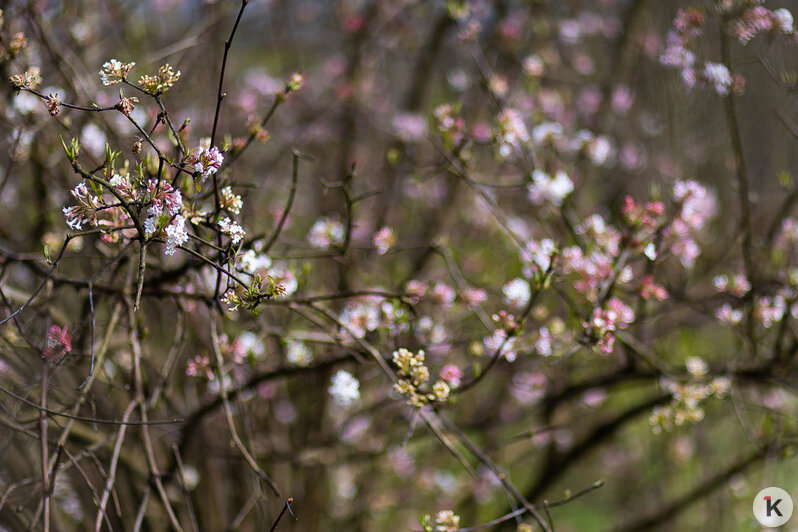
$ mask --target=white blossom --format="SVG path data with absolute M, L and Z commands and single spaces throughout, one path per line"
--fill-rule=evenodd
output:
M 287 342 L 285 350 L 287 360 L 291 363 L 300 366 L 307 366 L 313 359 L 313 354 L 306 344 L 300 341 L 292 340 Z
M 336 403 L 343 407 L 349 406 L 359 399 L 360 395 L 359 386 L 359 380 L 346 370 L 340 370 L 332 377 L 331 384 L 328 390 Z
M 518 308 L 522 308 L 529 302 L 531 295 L 531 289 L 529 283 L 525 280 L 520 278 L 516 278 L 504 285 L 503 289 L 502 289 L 505 296 L 504 302 Z
M 562 205 L 563 200 L 574 190 L 574 186 L 567 173 L 562 170 L 558 170 L 553 178 L 548 174 L 539 170 L 535 170 L 532 174 L 532 183 L 528 184 L 529 200 L 538 205 L 542 204 L 547 201 L 558 207 Z
M 245 232 L 243 228 L 236 222 L 227 217 L 218 222 L 221 232 L 230 237 L 233 244 L 238 244 L 243 239 Z
M 345 229 L 341 222 L 334 218 L 330 217 L 320 217 L 311 228 L 308 234 L 307 239 L 311 246 L 322 249 L 343 244 L 345 237 Z
M 169 255 L 173 255 L 177 247 L 188 241 L 189 237 L 188 233 L 185 228 L 185 220 L 182 215 L 177 215 L 165 229 L 167 236 L 167 240 L 165 254 Z

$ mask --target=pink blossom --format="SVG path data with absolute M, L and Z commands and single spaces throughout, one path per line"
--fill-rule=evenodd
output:
M 626 85 L 618 85 L 613 90 L 611 98 L 612 109 L 619 115 L 625 115 L 631 107 L 634 101 L 634 96 L 630 88 Z
M 507 331 L 503 328 L 494 329 L 493 335 L 483 338 L 483 345 L 491 357 L 496 353 L 500 353 L 509 363 L 515 361 L 517 354 L 514 347 L 515 341 L 515 337 L 508 337 Z
M 448 284 L 441 282 L 437 282 L 430 291 L 429 296 L 434 303 L 447 307 L 451 306 L 455 299 L 456 294 L 453 288 Z
M 421 115 L 413 113 L 400 113 L 395 116 L 393 120 L 393 129 L 395 133 L 402 141 L 410 143 L 413 142 L 418 142 L 424 139 L 427 133 L 427 124 L 425 118 Z
M 713 284 L 718 291 L 727 292 L 737 297 L 742 297 L 752 288 L 750 283 L 744 274 L 736 274 L 734 275 L 718 275 L 713 278 Z
M 732 308 L 730 304 L 726 303 L 716 310 L 715 315 L 720 322 L 729 325 L 735 325 L 740 324 L 743 318 L 743 314 L 741 310 Z
M 389 251 L 396 243 L 396 238 L 392 228 L 388 226 L 386 226 L 373 234 L 373 243 L 377 250 L 378 254 L 383 255 Z
M 459 367 L 452 365 L 445 365 L 440 372 L 440 378 L 448 383 L 452 387 L 457 387 L 460 383 L 463 376 L 463 372 Z
M 470 305 L 475 306 L 479 305 L 487 300 L 488 296 L 487 292 L 485 290 L 478 288 L 466 288 L 461 291 L 460 296 L 463 301 Z
M 509 108 L 502 111 L 498 117 L 498 131 L 496 135 L 499 146 L 499 152 L 502 157 L 509 157 L 514 149 L 519 150 L 521 145 L 529 140 L 530 136 L 521 114 L 517 109 Z
M 661 64 L 667 67 L 684 70 L 693 67 L 696 59 L 695 54 L 688 49 L 684 47 L 684 41 L 672 32 L 667 36 L 668 46 L 664 52 L 660 57 Z
M 782 295 L 777 295 L 773 297 L 760 297 L 755 300 L 754 316 L 762 323 L 764 328 L 769 328 L 775 323 L 781 320 L 786 311 L 786 303 Z
M 554 338 L 549 328 L 545 326 L 541 326 L 538 332 L 538 336 L 535 342 L 535 349 L 538 354 L 542 356 L 551 356 L 553 353 Z
M 547 378 L 541 371 L 534 372 L 518 372 L 514 374 L 510 382 L 510 392 L 513 396 L 520 404 L 528 406 L 533 404 L 545 396 L 547 384 Z
M 612 274 L 613 264 L 613 258 L 606 253 L 596 250 L 592 251 L 589 255 L 585 255 L 579 247 L 573 246 L 563 250 L 562 255 L 564 272 L 578 275 L 573 285 L 575 289 L 589 299 L 593 300 L 597 297 L 599 285 Z
M 196 152 L 191 155 L 189 159 L 193 164 L 194 170 L 199 173 L 203 182 L 210 176 L 216 173 L 221 166 L 224 158 L 221 152 L 216 146 L 208 148 L 202 147 L 197 148 Z
M 380 324 L 380 314 L 378 308 L 366 302 L 350 303 L 344 310 L 339 318 L 341 322 L 355 337 L 364 338 L 368 331 L 374 331 Z
M 338 219 L 336 215 L 329 217 L 322 217 L 317 220 L 311 228 L 307 236 L 307 240 L 313 247 L 321 249 L 342 245 L 345 239 L 345 235 L 346 231 L 342 223 Z
M 601 215 L 593 214 L 585 219 L 576 229 L 577 233 L 587 236 L 589 240 L 595 243 L 612 256 L 617 256 L 620 251 L 620 247 L 621 235 L 619 231 L 607 223 Z
M 626 222 L 633 227 L 650 232 L 656 229 L 662 221 L 661 217 L 664 212 L 664 205 L 660 202 L 649 202 L 644 205 L 637 204 L 631 196 L 625 196 L 622 210 L 622 214 Z
M 51 363 L 56 363 L 63 359 L 72 349 L 71 341 L 72 337 L 67 331 L 66 327 L 62 328 L 56 325 L 52 325 L 48 331 L 46 336 L 45 347 L 41 355 L 42 359 L 46 360 Z
M 427 291 L 427 285 L 425 282 L 417 280 L 409 280 L 405 287 L 405 293 L 410 295 L 412 301 L 416 303 L 422 299 L 426 295 Z
M 186 375 L 199 378 L 205 378 L 209 380 L 214 380 L 215 376 L 210 363 L 210 359 L 206 356 L 197 355 L 192 359 L 187 362 Z
M 585 321 L 583 325 L 590 337 L 594 340 L 599 351 L 603 354 L 609 354 L 613 352 L 615 339 L 614 334 L 616 330 L 626 328 L 634 319 L 634 311 L 626 304 L 616 298 L 611 298 L 608 302 L 605 308 L 595 308 L 589 320 Z
M 665 288 L 655 282 L 652 275 L 647 275 L 642 280 L 640 288 L 640 296 L 647 300 L 652 298 L 657 300 L 662 301 L 668 298 L 668 294 Z
M 546 272 L 551 268 L 553 259 L 557 252 L 557 244 L 551 239 L 546 238 L 539 241 L 533 240 L 528 241 L 525 248 L 520 252 L 520 257 L 525 266 L 524 271 L 524 275 L 529 278 L 533 277 L 538 272 Z
M 699 35 L 703 32 L 703 28 L 705 23 L 705 15 L 695 8 L 679 9 L 673 23 L 674 29 L 681 34 L 691 38 Z
M 700 253 L 700 249 L 694 238 L 696 234 L 717 211 L 715 196 L 705 187 L 694 181 L 676 181 L 673 187 L 673 198 L 677 202 L 679 209 L 670 226 L 664 230 L 664 235 L 671 245 L 671 251 L 681 262 L 684 267 L 692 268 L 697 257 Z
M 182 195 L 180 191 L 176 189 L 167 181 L 163 180 L 149 179 L 147 183 L 146 192 L 152 204 L 148 210 L 149 215 L 159 217 L 162 213 L 165 207 L 170 216 L 175 216 L 182 210 Z
M 789 250 L 798 240 L 798 220 L 791 217 L 787 217 L 782 221 L 780 229 L 775 240 L 775 245 L 778 249 Z
M 720 95 L 725 96 L 729 94 L 729 92 L 733 85 L 733 79 L 729 70 L 724 64 L 718 63 L 706 62 L 702 73 L 702 77 L 705 83 L 711 86 Z

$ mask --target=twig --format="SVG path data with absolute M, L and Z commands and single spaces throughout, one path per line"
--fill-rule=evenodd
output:
M 270 532 L 274 532 L 287 509 L 291 513 L 292 517 L 296 520 L 292 510 L 291 511 L 290 505 L 293 501 L 293 498 L 289 497 L 286 501 L 282 509 L 269 531 Z
M 113 420 L 80 416 L 60 411 L 56 411 L 43 407 L 36 403 L 32 402 L 0 385 L 0 391 L 27 405 L 37 409 L 42 413 L 52 416 L 62 417 L 77 421 L 95 424 L 118 425 L 155 425 L 182 424 L 184 420 L 177 418 L 166 420 L 134 421 L 124 420 Z
M 100 532 L 110 493 L 114 486 L 116 478 L 116 471 L 127 428 L 127 423 L 123 423 L 119 427 L 106 482 L 95 521 L 94 532 Z M 123 417 L 123 421 L 127 421 L 132 414 L 136 407 L 136 400 L 129 402 Z
M 244 11 L 250 0 L 242 0 L 240 8 L 233 27 L 229 37 L 224 44 L 224 52 L 220 71 L 218 91 L 210 142 L 210 146 L 214 147 L 216 137 L 221 105 L 226 95 L 223 91 L 223 87 L 228 56 L 232 43 Z M 213 175 L 213 181 L 215 201 L 215 212 L 219 212 L 220 208 L 220 200 L 218 188 L 218 180 L 215 172 Z
M 298 164 L 299 156 L 297 152 L 292 151 L 292 181 L 288 199 L 285 208 L 277 225 L 272 235 L 269 240 L 265 245 L 262 252 L 267 254 L 281 233 L 288 216 L 293 203 L 297 186 L 298 168 Z
M 276 485 L 260 467 L 250 453 L 246 448 L 240 438 L 233 419 L 232 409 L 230 405 L 227 391 L 224 382 L 224 376 L 222 372 L 223 365 L 223 361 L 219 346 L 219 341 L 216 320 L 211 318 L 211 331 L 213 350 L 216 362 L 216 372 L 219 384 L 220 393 L 229 430 L 234 443 L 250 467 L 270 488 L 276 497 L 280 497 L 280 492 Z
M 49 362 L 43 359 L 42 364 L 41 391 L 41 403 L 39 419 L 40 431 L 41 470 L 42 488 L 43 516 L 43 531 L 49 532 L 50 528 L 50 478 L 49 473 L 50 469 L 48 455 L 47 418 L 46 414 L 48 393 L 48 376 Z
M 560 500 L 553 502 L 547 502 L 534 505 L 537 508 L 552 508 L 566 504 L 592 492 L 604 486 L 604 481 L 600 480 L 588 487 Z M 456 529 L 454 532 L 472 532 L 494 526 L 510 520 L 527 512 L 527 508 L 521 508 L 499 518 L 476 526 Z

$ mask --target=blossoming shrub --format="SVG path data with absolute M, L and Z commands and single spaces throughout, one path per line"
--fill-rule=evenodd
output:
M 582 530 L 705 529 L 720 516 L 747 524 L 765 463 L 783 463 L 769 483 L 789 489 L 794 422 L 798 303 L 795 125 L 795 31 L 792 12 L 780 2 L 485 2 L 191 2 L 160 0 L 133 6 L 91 2 L 11 2 L 0 15 L 0 65 L 5 73 L 0 184 L 0 369 L 4 459 L 0 463 L 0 525 L 8 529 L 389 530 Z

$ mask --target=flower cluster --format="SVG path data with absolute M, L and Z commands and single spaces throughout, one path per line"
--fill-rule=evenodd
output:
M 307 236 L 308 242 L 315 248 L 324 249 L 344 244 L 345 235 L 345 229 L 342 223 L 335 217 L 320 217 L 312 226 Z
M 592 313 L 591 318 L 583 323 L 587 335 L 591 342 L 595 342 L 596 347 L 600 353 L 606 355 L 612 353 L 614 349 L 615 335 L 615 330 L 626 328 L 634 319 L 634 311 L 627 305 L 618 299 L 613 297 L 607 303 L 605 308 L 595 308 Z
M 265 347 L 262 340 L 254 333 L 249 331 L 245 331 L 231 341 L 225 333 L 219 336 L 219 349 L 224 359 L 231 359 L 234 364 L 240 365 L 246 362 L 253 363 L 258 360 L 262 359 L 265 353 Z
M 713 286 L 720 292 L 727 292 L 737 297 L 743 297 L 751 289 L 751 285 L 745 274 L 738 273 L 733 275 L 718 275 L 713 278 Z
M 756 298 L 754 306 L 754 318 L 758 320 L 764 328 L 768 329 L 780 321 L 781 321 L 788 309 L 788 305 L 783 294 L 777 294 L 773 297 L 763 296 Z M 792 314 L 795 314 L 794 309 L 790 309 Z
M 6 62 L 8 60 L 17 57 L 27 45 L 27 38 L 23 32 L 16 32 L 9 40 L 7 46 L 4 42 L 0 42 L 0 61 Z M 3 10 L 0 8 L 0 29 L 3 29 L 3 25 L 4 21 L 3 16 Z
M 532 239 L 527 242 L 520 253 L 520 258 L 524 265 L 523 273 L 526 278 L 534 278 L 549 271 L 552 267 L 554 259 L 558 252 L 558 247 L 555 241 L 549 238 L 545 238 L 539 241 Z
M 672 397 L 670 404 L 655 407 L 649 419 L 654 433 L 671 430 L 676 426 L 681 426 L 687 423 L 693 423 L 701 421 L 705 415 L 700 403 L 710 397 L 723 398 L 728 392 L 730 385 L 730 380 L 726 377 L 716 377 L 708 380 L 705 378 L 708 371 L 706 364 L 703 360 L 697 357 L 689 357 L 686 362 L 687 368 L 694 380 L 686 382 L 679 382 L 666 378 L 662 379 L 661 385 Z
M 104 201 L 99 197 L 90 193 L 84 180 L 71 191 L 74 198 L 80 203 L 69 207 L 64 207 L 62 211 L 65 217 L 67 225 L 73 230 L 82 230 L 84 224 L 89 224 L 93 225 L 97 223 L 97 211 L 104 205 Z
M 425 139 L 428 130 L 426 120 L 423 116 L 415 113 L 398 113 L 393 120 L 393 129 L 397 137 L 402 141 L 408 143 L 419 142 Z
M 377 250 L 378 254 L 383 255 L 387 253 L 396 243 L 396 237 L 392 228 L 388 226 L 386 226 L 373 234 L 373 243 Z
M 375 297 L 366 297 L 350 300 L 340 314 L 338 319 L 347 332 L 346 336 L 352 335 L 357 338 L 363 338 L 370 332 L 384 327 L 392 335 L 407 331 L 409 317 L 401 302 L 385 301 Z
M 313 360 L 313 353 L 309 347 L 304 342 L 296 340 L 289 340 L 285 346 L 285 355 L 287 360 L 292 364 L 303 367 L 309 365 Z
M 719 322 L 730 326 L 734 326 L 740 324 L 743 318 L 743 314 L 742 310 L 733 308 L 730 303 L 725 303 L 715 311 L 715 315 Z
M 185 162 L 192 166 L 195 172 L 197 172 L 203 182 L 209 177 L 217 172 L 223 163 L 224 158 L 220 150 L 216 146 L 210 147 L 200 146 L 191 152 L 187 157 Z
M 516 278 L 504 285 L 502 289 L 504 296 L 504 303 L 519 309 L 525 307 L 529 301 L 531 296 L 531 288 L 529 283 L 525 280 L 520 278 Z
M 293 272 L 273 265 L 272 260 L 265 254 L 249 249 L 237 254 L 235 259 L 236 269 L 244 277 L 252 280 L 253 285 L 260 285 L 268 278 L 269 286 L 265 295 L 269 297 L 276 296 L 285 296 L 293 294 L 298 289 L 298 281 Z
M 414 354 L 403 347 L 393 353 L 393 362 L 397 366 L 399 379 L 394 385 L 394 389 L 408 399 L 408 404 L 419 407 L 434 401 L 443 401 L 448 398 L 451 390 L 447 381 L 442 379 L 435 382 L 431 388 L 431 392 L 424 392 L 420 389 L 429 381 L 430 375 L 429 369 L 425 364 L 425 352 L 421 350 Z
M 651 201 L 643 205 L 638 204 L 631 196 L 625 196 L 624 203 L 621 212 L 624 220 L 630 227 L 650 233 L 656 230 L 662 222 L 662 216 L 664 212 L 664 204 L 659 201 Z
M 576 228 L 577 233 L 586 237 L 586 241 L 590 243 L 590 247 L 584 251 L 578 246 L 571 246 L 562 250 L 561 259 L 563 273 L 575 276 L 572 285 L 577 292 L 585 296 L 589 301 L 596 302 L 599 294 L 599 287 L 612 276 L 614 262 L 620 251 L 621 233 L 609 224 L 599 215 L 595 214 L 590 216 Z M 621 273 L 619 281 L 624 282 L 628 280 L 631 275 L 631 271 L 625 268 Z
M 667 290 L 662 286 L 656 283 L 652 275 L 647 275 L 642 278 L 639 290 L 640 295 L 644 300 L 654 299 L 658 301 L 665 301 L 668 297 Z
M 691 49 L 694 43 L 695 38 L 702 34 L 706 23 L 705 16 L 701 11 L 693 8 L 680 9 L 667 36 L 667 47 L 660 58 L 660 63 L 669 68 L 680 70 L 683 83 L 688 90 L 698 85 L 711 88 L 720 95 L 725 96 L 732 91 L 741 93 L 744 83 L 743 77 L 732 75 L 725 64 L 706 61 L 701 68 L 697 63 L 696 55 Z
M 553 317 L 547 324 L 540 327 L 534 345 L 535 351 L 542 356 L 550 356 L 564 352 L 566 347 L 571 341 L 570 334 L 566 334 L 566 325 L 564 321 L 557 317 Z
M 574 189 L 574 185 L 566 172 L 560 169 L 552 176 L 540 170 L 534 170 L 531 176 L 532 181 L 528 186 L 529 199 L 533 203 L 537 205 L 548 203 L 558 207 L 561 206 L 565 198 L 572 193 Z
M 210 381 L 215 380 L 215 376 L 209 357 L 198 355 L 187 362 L 186 375 L 198 378 L 204 378 Z
M 10 77 L 10 81 L 15 88 L 20 89 L 35 89 L 41 83 L 42 79 L 40 75 L 40 69 L 35 66 L 31 66 L 22 74 L 17 74 Z
M 232 244 L 237 245 L 243 239 L 245 232 L 243 228 L 236 222 L 227 217 L 223 219 L 219 220 L 217 224 L 219 227 L 222 233 L 230 237 Z
M 233 214 L 239 214 L 243 206 L 242 196 L 234 194 L 230 186 L 226 186 L 221 189 L 220 200 L 220 205 L 222 209 L 224 209 Z
M 166 91 L 170 88 L 181 78 L 181 71 L 175 71 L 171 65 L 165 64 L 159 68 L 158 74 L 154 76 L 144 75 L 140 77 L 138 83 L 147 93 L 154 95 L 159 95 Z
M 762 33 L 785 38 L 790 42 L 794 42 L 794 21 L 792 13 L 788 10 L 783 8 L 772 11 L 761 5 L 762 0 L 748 0 L 748 6 L 739 13 L 735 13 L 728 22 L 726 31 L 744 45 Z
M 714 195 L 705 187 L 695 181 L 675 181 L 673 188 L 673 199 L 677 204 L 678 210 L 671 224 L 664 231 L 665 238 L 670 244 L 670 250 L 680 261 L 685 268 L 692 268 L 699 253 L 700 249 L 695 239 L 697 234 L 715 214 L 717 210 L 717 205 Z
M 446 364 L 441 370 L 439 374 L 441 379 L 447 383 L 451 387 L 459 387 L 463 374 L 462 370 L 456 366 L 450 364 Z
M 45 103 L 47 107 L 48 113 L 51 117 L 57 116 L 60 112 L 60 107 L 61 103 L 62 103 L 58 94 L 50 94 L 45 98 Z
M 186 220 L 183 215 L 183 204 L 182 193 L 166 181 L 149 179 L 140 196 L 150 203 L 148 210 L 148 216 L 144 223 L 145 234 L 149 237 L 158 236 L 163 232 L 166 236 L 166 246 L 164 251 L 165 255 L 173 255 L 177 247 L 187 243 L 189 236 L 185 224 Z M 121 179 L 116 182 L 122 192 L 132 199 L 136 194 L 126 179 Z
M 130 117 L 131 113 L 135 110 L 135 104 L 139 102 L 139 99 L 135 97 L 121 97 L 119 101 L 114 107 L 126 116 Z
M 523 143 L 527 142 L 530 136 L 521 114 L 517 109 L 508 108 L 501 111 L 498 117 L 498 130 L 496 134 L 496 140 L 499 146 L 499 152 L 500 156 L 505 158 L 510 156 L 514 150 L 520 150 Z
M 175 216 L 181 212 L 183 203 L 182 193 L 168 182 L 163 180 L 149 179 L 146 185 L 146 198 L 151 204 L 147 211 L 150 216 L 158 217 L 164 214 L 164 208 L 170 216 Z M 127 190 L 129 186 L 127 180 L 120 180 L 116 182 L 122 190 Z M 134 199 L 134 193 L 131 192 L 131 199 Z
M 359 381 L 352 374 L 345 370 L 340 370 L 332 377 L 331 384 L 328 391 L 338 405 L 345 407 L 350 406 L 360 398 Z
M 99 73 L 103 85 L 108 86 L 114 85 L 120 83 L 125 80 L 131 69 L 135 66 L 136 62 L 124 63 L 116 59 L 111 59 L 104 63 Z
M 650 201 L 640 205 L 630 196 L 625 196 L 622 211 L 622 217 L 632 232 L 630 244 L 650 261 L 654 261 L 658 256 L 657 246 L 656 242 L 660 232 L 666 225 L 664 214 L 665 207 L 661 201 Z
M 177 247 L 181 246 L 187 242 L 189 238 L 188 232 L 185 227 L 185 218 L 181 215 L 176 215 L 164 229 L 167 237 L 166 244 L 164 251 L 165 255 L 173 255 L 175 252 Z
M 497 323 L 498 327 L 490 336 L 483 338 L 483 347 L 495 357 L 501 355 L 509 362 L 515 361 L 517 354 L 515 350 L 515 344 L 516 338 L 521 330 L 521 324 L 515 315 L 502 310 L 491 316 L 492 320 Z
M 292 295 L 298 289 L 298 280 L 292 271 L 283 268 L 274 266 L 271 259 L 265 254 L 250 249 L 237 253 L 234 261 L 236 270 L 242 278 L 249 280 L 249 285 L 228 290 L 220 300 L 227 305 L 229 310 L 236 310 L 241 306 L 252 309 L 258 306 L 262 299 Z M 215 288 L 215 272 L 204 277 L 211 291 Z
M 72 337 L 67 331 L 66 327 L 62 328 L 56 325 L 52 325 L 47 333 L 45 341 L 45 347 L 41 355 L 41 358 L 51 363 L 56 363 L 62 360 L 72 349 Z
M 459 529 L 460 517 L 451 510 L 442 510 L 437 513 L 434 518 L 427 514 L 420 520 L 420 524 L 425 532 L 452 532 Z
M 433 110 L 433 115 L 436 119 L 438 132 L 440 132 L 445 146 L 449 149 L 453 149 L 460 146 L 465 139 L 466 135 L 465 123 L 463 119 L 456 115 L 454 107 L 450 104 L 441 104 Z

